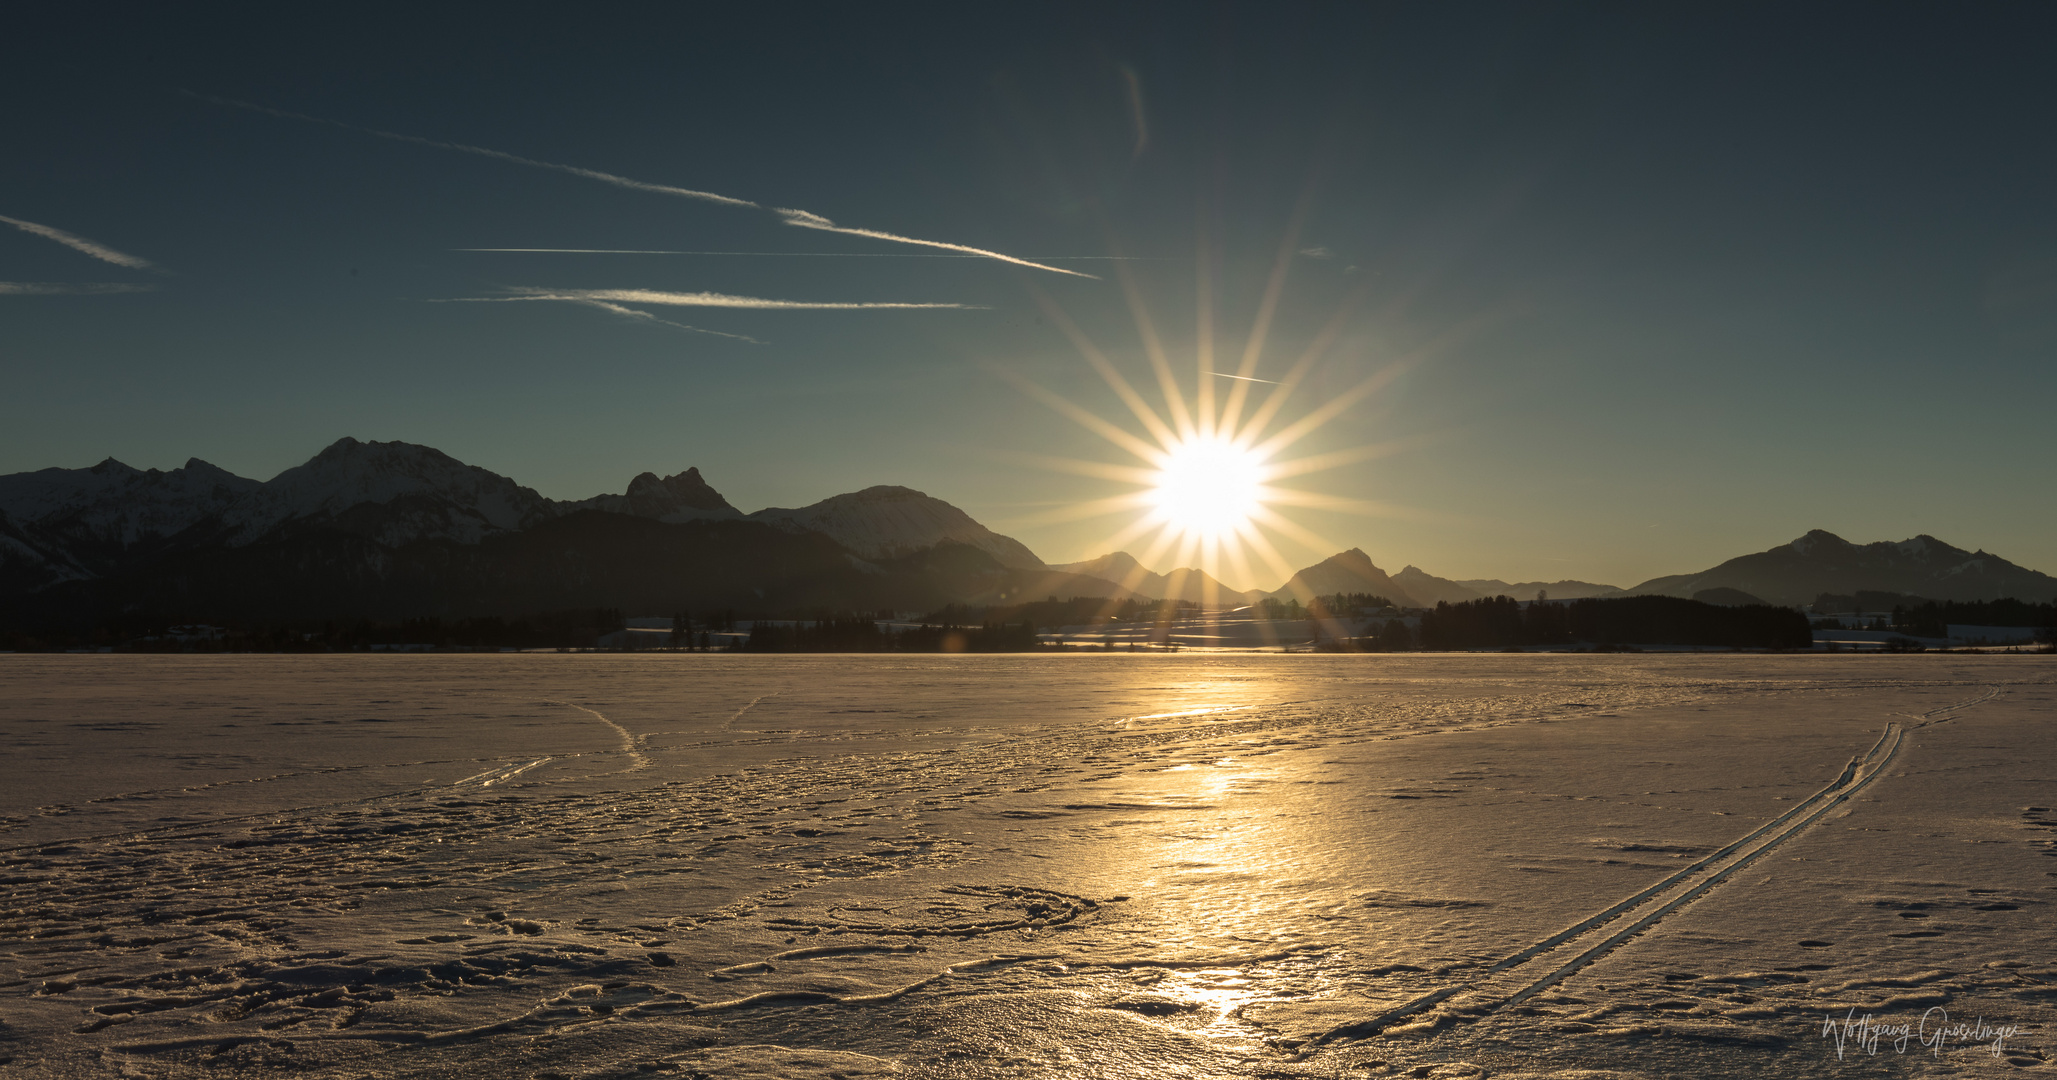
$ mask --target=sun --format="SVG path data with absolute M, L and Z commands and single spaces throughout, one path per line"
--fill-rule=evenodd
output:
M 1238 362 L 1228 371 L 1218 367 L 1210 272 L 1202 261 L 1200 318 L 1189 353 L 1176 365 L 1124 263 L 1115 263 L 1160 400 L 1153 403 L 1046 293 L 1032 290 L 1044 312 L 1125 405 L 1134 426 L 1099 414 L 995 364 L 993 372 L 1108 442 L 1130 461 L 1099 461 L 1024 454 L 1024 459 L 1047 468 L 1117 482 L 1129 491 L 1074 503 L 1022 519 L 1022 523 L 1052 523 L 1110 516 L 1129 518 L 1101 542 L 1109 552 L 1137 543 L 1135 575 L 1167 560 L 1172 567 L 1198 567 L 1220 580 L 1290 579 L 1294 569 L 1274 539 L 1285 538 L 1308 550 L 1335 551 L 1342 547 L 1301 524 L 1290 511 L 1306 509 L 1399 517 L 1405 509 L 1281 483 L 1399 451 L 1399 441 L 1312 453 L 1294 450 L 1303 440 L 1390 383 L 1412 361 L 1396 357 L 1353 386 L 1323 394 L 1319 403 L 1303 411 L 1289 408 L 1290 400 L 1339 341 L 1356 307 L 1355 299 L 1342 305 L 1293 360 L 1268 378 L 1259 376 L 1275 309 L 1294 247 L 1287 242 Z M 1188 365 L 1190 384 L 1176 370 Z M 1117 582 L 1133 589 L 1140 579 Z
M 1267 471 L 1261 455 L 1228 439 L 1197 436 L 1179 441 L 1163 453 L 1150 489 L 1151 514 L 1165 525 L 1183 536 L 1218 542 L 1243 532 L 1265 504 Z

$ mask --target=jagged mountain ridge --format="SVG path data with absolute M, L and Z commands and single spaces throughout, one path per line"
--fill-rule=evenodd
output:
M 290 532 L 337 529 L 391 548 L 431 540 L 472 545 L 580 511 L 600 511 L 672 523 L 743 518 L 693 467 L 666 478 L 646 471 L 632 479 L 626 492 L 570 501 L 554 501 L 504 476 L 457 460 L 434 448 L 401 442 L 368 442 L 346 437 L 267 482 L 242 478 L 196 459 L 179 471 L 137 470 L 110 459 L 89 469 L 51 469 L 0 477 L 0 585 L 17 591 L 110 572 L 134 549 L 169 544 L 246 546 Z M 875 487 L 793 510 L 771 508 L 750 517 L 789 531 L 822 532 L 866 559 L 897 559 L 950 540 L 984 550 L 1006 566 L 1041 570 L 1043 562 L 1019 542 L 992 532 L 949 503 L 903 487 Z
M 624 495 L 602 495 L 570 503 L 559 503 L 560 507 L 572 509 L 593 509 L 648 518 L 669 523 L 699 520 L 725 520 L 738 518 L 743 515 L 704 480 L 696 467 L 689 467 L 686 471 L 660 479 L 655 473 L 643 472 L 632 479 Z
M 1822 593 L 1853 594 L 1861 590 L 1903 593 L 1936 600 L 1988 600 L 2006 597 L 2038 602 L 2057 596 L 2057 578 L 2022 567 L 1984 551 L 1968 552 L 1924 534 L 1906 540 L 1856 544 L 1818 528 L 1785 545 L 1728 560 L 1700 573 L 1657 577 L 1628 590 L 1633 595 L 1657 594 L 1688 597 L 1709 589 L 1735 589 L 1777 605 L 1803 606 Z
M 777 510 L 748 521 L 693 468 L 666 478 L 639 473 L 624 494 L 561 502 L 429 447 L 344 439 L 268 482 L 249 481 L 198 462 L 168 475 L 106 462 L 92 470 L 50 470 L 0 479 L 0 624 L 24 628 L 136 622 L 457 618 L 600 606 L 656 610 L 715 607 L 933 610 L 949 603 L 1007 601 L 1049 586 L 1082 595 L 1128 596 L 1113 583 L 1050 572 L 1019 542 L 993 534 L 952 505 L 906 488 L 876 488 L 817 503 L 818 514 Z M 76 533 L 105 556 L 89 566 L 66 548 L 80 520 L 93 527 Z M 843 539 L 865 546 L 862 559 Z
M 163 541 L 220 514 L 262 485 L 195 458 L 176 470 L 138 470 L 110 458 L 85 469 L 52 468 L 0 477 L 0 589 L 31 588 L 95 575 L 116 564 L 133 547 Z

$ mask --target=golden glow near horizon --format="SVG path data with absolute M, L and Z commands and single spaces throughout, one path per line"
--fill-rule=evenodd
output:
M 1324 538 L 1282 512 L 1282 506 L 1386 514 L 1391 509 L 1366 501 L 1278 485 L 1278 481 L 1384 455 L 1396 447 L 1386 444 L 1286 458 L 1283 453 L 1388 382 L 1403 366 L 1397 362 L 1301 415 L 1287 415 L 1288 400 L 1335 343 L 1355 305 L 1345 304 L 1278 380 L 1259 379 L 1257 374 L 1293 248 L 1285 244 L 1236 371 L 1215 370 L 1211 301 L 1204 275 L 1191 395 L 1183 389 L 1125 265 L 1116 266 L 1159 390 L 1161 405 L 1150 403 L 1054 302 L 1039 294 L 1044 309 L 1117 395 L 1143 430 L 1141 434 L 1003 370 L 1000 374 L 1132 457 L 1138 465 L 1038 457 L 1049 468 L 1137 485 L 1130 493 L 1085 502 L 1039 518 L 1048 522 L 1127 514 L 1133 519 L 1104 540 L 1106 553 L 1145 540 L 1136 555 L 1143 568 L 1199 567 L 1213 576 L 1248 583 L 1258 578 L 1251 564 L 1253 557 L 1274 580 L 1288 580 L 1295 570 L 1271 537 L 1284 536 L 1325 556 L 1348 546 Z

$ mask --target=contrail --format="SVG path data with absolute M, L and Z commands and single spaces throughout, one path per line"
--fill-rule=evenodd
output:
M 758 204 L 742 199 L 669 185 L 657 184 L 581 167 L 541 161 L 483 147 L 428 139 L 282 110 L 234 99 L 223 98 L 182 90 L 188 96 L 219 105 L 253 111 L 269 115 L 359 132 L 390 140 L 466 153 L 582 177 L 630 189 L 670 195 L 747 208 L 757 208 Z
M 642 320 L 695 333 L 723 337 L 755 344 L 765 344 L 758 339 L 745 335 L 709 330 L 659 318 L 649 313 L 600 300 L 576 300 L 571 302 L 595 308 L 636 320 Z
M 461 252 L 492 253 L 639 254 L 644 255 L 797 257 L 979 259 L 990 258 L 990 255 L 884 252 L 821 252 L 630 249 L 557 248 L 543 247 L 460 247 L 446 250 Z M 1129 256 L 1056 256 L 1043 258 L 1052 261 L 1170 261 L 1165 257 Z
M 1097 279 L 1097 276 L 1038 263 L 992 251 L 953 243 L 918 239 L 880 231 L 836 226 L 830 219 L 807 211 L 787 208 L 777 208 L 776 212 L 782 216 L 788 225 L 828 232 L 865 237 L 965 253 L 1041 270 L 1074 276 Z
M 23 231 L 44 237 L 106 262 L 135 269 L 156 269 L 153 263 L 140 257 L 123 253 L 93 241 L 53 227 L 0 215 L 0 221 L 14 226 Z
M 155 285 L 118 283 L 57 283 L 0 281 L 0 295 L 100 295 L 148 292 L 157 290 Z
M 649 313 L 601 300 L 552 295 L 434 299 L 426 302 L 439 303 L 548 301 L 566 302 L 599 309 L 619 316 L 666 326 L 694 333 L 729 338 L 755 344 L 765 344 L 761 340 L 745 335 L 710 330 L 659 318 Z
M 1211 374 L 1221 377 L 1256 383 L 1260 383 L 1272 385 L 1281 385 L 1278 381 L 1266 380 L 1216 371 L 1212 371 Z
M 763 208 L 755 202 L 718 194 L 647 182 L 582 167 L 546 162 L 478 146 L 428 139 L 282 110 L 244 101 L 181 90 L 187 96 L 218 105 L 368 134 L 381 138 L 482 156 L 532 167 L 562 172 L 630 189 L 707 201 L 744 208 Z M 1084 274 L 965 245 L 918 239 L 880 231 L 839 227 L 827 218 L 803 210 L 775 209 L 788 224 L 825 231 L 950 250 L 1057 273 L 1091 278 L 1095 275 Z
M 706 292 L 683 293 L 644 289 L 578 289 L 556 290 L 516 286 L 512 291 L 527 297 L 587 301 L 744 309 L 785 310 L 860 310 L 939 309 L 984 310 L 983 306 L 955 303 L 904 302 L 822 302 L 767 299 Z

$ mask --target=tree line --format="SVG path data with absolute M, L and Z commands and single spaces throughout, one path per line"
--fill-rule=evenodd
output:
M 1925 601 L 1911 605 L 1898 605 L 1893 608 L 1891 621 L 1894 629 L 1913 636 L 1926 637 L 1945 637 L 1950 624 L 1984 626 L 2057 628 L 2057 603 L 2036 604 L 2008 598 L 1991 601 Z
M 1603 646 L 1637 644 L 1782 649 L 1811 649 L 1811 630 L 1805 617 L 1796 610 L 1765 605 L 1726 607 L 1666 596 L 1579 599 L 1564 603 L 1539 602 L 1525 605 L 1505 595 L 1456 603 L 1442 602 L 1420 616 L 1418 629 L 1394 618 L 1344 646 L 1373 651 L 1491 649 L 1588 643 Z

